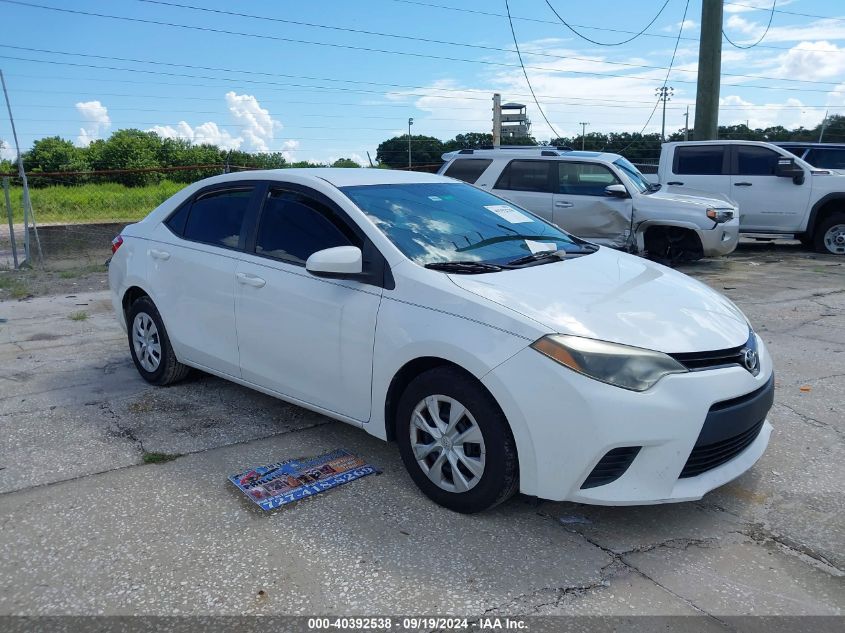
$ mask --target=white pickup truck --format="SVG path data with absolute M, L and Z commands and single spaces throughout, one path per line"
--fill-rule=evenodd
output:
M 845 255 L 845 174 L 813 167 L 785 149 L 763 141 L 704 141 L 672 142 L 663 144 L 658 171 L 658 181 L 666 189 L 680 192 L 692 189 L 728 197 L 738 203 L 740 216 L 740 233 L 759 239 L 795 237 L 820 252 Z

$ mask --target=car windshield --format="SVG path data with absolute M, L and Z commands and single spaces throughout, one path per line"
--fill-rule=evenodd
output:
M 341 189 L 406 256 L 421 265 L 460 262 L 492 264 L 505 264 L 519 258 L 547 251 L 584 252 L 584 243 L 523 209 L 472 186 L 460 183 L 410 183 L 342 187 Z
M 632 164 L 626 158 L 620 158 L 613 162 L 627 177 L 632 184 L 638 189 L 639 193 L 645 193 L 653 190 L 652 183 Z

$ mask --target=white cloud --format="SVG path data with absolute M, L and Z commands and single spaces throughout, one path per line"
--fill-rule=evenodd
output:
M 724 12 L 730 14 L 750 12 L 751 11 L 764 10 L 769 11 L 772 7 L 772 0 L 741 0 L 739 3 L 725 2 L 724 7 Z M 792 3 L 793 0 L 781 0 L 777 3 L 780 8 Z
M 225 96 L 229 111 L 235 121 L 241 126 L 246 148 L 255 151 L 269 151 L 276 132 L 284 128 L 280 122 L 272 118 L 268 110 L 261 107 L 258 101 L 254 96 L 245 94 L 239 95 L 230 90 Z
M 824 112 L 813 108 L 805 108 L 803 102 L 795 98 L 788 98 L 784 103 L 755 103 L 736 95 L 730 95 L 720 98 L 720 105 L 724 106 L 720 112 L 720 125 L 735 125 L 747 123 L 752 129 L 765 128 L 777 125 L 781 125 L 789 129 L 801 126 L 808 128 L 819 124 L 824 116 Z
M 690 31 L 694 29 L 698 26 L 695 20 L 687 19 L 682 22 L 684 23 L 678 22 L 665 26 L 661 30 L 665 32 L 677 33 L 683 25 L 683 30 L 688 36 Z
M 162 125 L 154 126 L 148 130 L 156 133 L 163 138 L 179 138 L 188 140 L 195 144 L 212 144 L 224 149 L 239 149 L 243 142 L 242 138 L 233 136 L 227 131 L 221 130 L 215 122 L 207 122 L 193 127 L 184 121 L 180 121 L 176 126 Z
M 0 160 L 9 160 L 14 161 L 17 155 L 11 143 L 0 138 Z
M 88 146 L 91 142 L 100 138 L 101 133 L 108 129 L 111 125 L 111 121 L 106 107 L 102 105 L 100 101 L 96 100 L 94 101 L 82 102 L 76 103 L 75 107 L 78 113 L 86 124 L 80 129 L 80 133 L 77 139 L 77 145 L 82 146 Z
M 778 58 L 778 67 L 772 71 L 775 76 L 787 78 L 798 78 L 814 81 L 829 79 L 837 80 L 845 75 L 845 50 L 828 41 L 803 41 Z
M 267 109 L 263 109 L 255 96 L 231 92 L 225 93 L 225 100 L 232 123 L 232 127 L 239 130 L 236 134 L 224 129 L 223 125 L 210 121 L 194 126 L 183 120 L 176 125 L 157 125 L 147 129 L 167 138 L 179 138 L 188 140 L 195 144 L 212 144 L 224 149 L 239 149 L 258 152 L 280 151 L 288 161 L 295 160 L 294 152 L 299 146 L 299 141 L 293 140 L 282 141 L 280 149 L 275 143 L 277 134 L 283 129 L 282 123 L 272 117 Z
M 840 40 L 845 39 L 845 22 L 837 19 L 819 19 L 811 22 L 806 22 L 799 25 L 778 26 L 775 22 L 767 31 L 763 43 L 786 42 L 795 42 L 805 40 Z M 734 14 L 727 19 L 725 25 L 727 34 L 734 41 L 742 45 L 750 44 L 758 40 L 764 33 L 768 20 L 768 16 L 758 21 L 747 20 L 742 16 Z

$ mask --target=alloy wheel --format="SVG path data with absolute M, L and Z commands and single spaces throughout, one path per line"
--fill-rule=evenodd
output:
M 837 224 L 830 227 L 826 232 L 823 239 L 824 244 L 828 251 L 834 254 L 845 255 L 845 224 Z
M 420 401 L 413 410 L 409 426 L 412 451 L 420 468 L 435 485 L 448 492 L 463 493 L 475 487 L 483 476 L 486 461 L 484 440 L 477 422 L 466 407 L 453 398 L 440 394 L 429 396 Z
M 152 318 L 144 312 L 139 312 L 134 319 L 132 327 L 132 340 L 136 358 L 144 370 L 151 373 L 156 371 L 160 365 L 162 356 L 161 349 L 161 344 L 157 328 Z

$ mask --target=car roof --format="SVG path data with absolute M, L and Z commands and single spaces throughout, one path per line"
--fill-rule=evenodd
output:
M 494 158 L 511 159 L 516 158 L 554 160 L 574 160 L 588 158 L 601 161 L 612 162 L 619 159 L 621 155 L 607 152 L 589 151 L 559 150 L 553 147 L 532 147 L 528 149 L 505 148 L 491 149 L 457 150 L 443 154 L 442 159 L 447 162 L 453 159 L 463 159 L 482 158 L 487 159 Z
M 202 181 L 203 186 L 234 181 L 253 180 L 274 180 L 283 182 L 292 177 L 325 181 L 336 187 L 389 184 L 430 183 L 455 183 L 453 179 L 429 173 L 375 168 L 287 168 L 283 169 L 243 171 L 212 177 Z
M 797 147 L 820 148 L 825 148 L 840 149 L 845 148 L 845 144 L 841 143 L 825 143 L 811 142 L 789 141 L 784 142 L 775 142 L 774 144 L 785 148 L 788 147 Z

